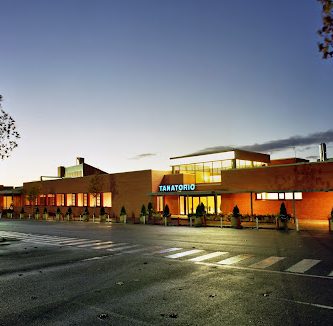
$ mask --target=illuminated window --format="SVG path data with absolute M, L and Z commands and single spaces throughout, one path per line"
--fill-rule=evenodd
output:
M 100 201 L 101 203 L 100 199 L 101 199 L 100 193 L 96 194 L 89 194 L 89 206 L 92 207 L 96 207 L 100 206 Z
M 287 192 L 289 193 L 285 193 L 285 199 L 288 200 L 292 200 L 293 198 L 293 193 L 291 192 Z
M 107 193 L 103 193 L 103 206 L 106 207 L 112 207 L 112 196 L 111 192 L 105 192 Z
M 67 206 L 74 206 L 75 204 L 75 194 L 74 197 L 74 203 L 73 200 L 73 194 L 66 194 L 66 202 Z
M 55 195 L 53 194 L 48 194 L 47 199 L 47 205 L 52 206 L 56 205 L 55 204 Z
M 77 196 L 77 206 L 79 207 L 83 207 L 83 193 L 78 193 Z
M 41 206 L 45 206 L 46 204 L 46 195 L 40 195 L 39 198 L 39 203 Z
M 223 160 L 222 162 L 221 160 L 222 168 L 223 169 L 232 169 L 233 166 L 232 161 L 233 160 Z
M 88 206 L 88 195 L 89 194 L 85 193 L 83 195 L 83 206 L 86 207 Z
M 293 200 L 293 193 L 291 192 L 288 192 L 284 193 L 257 193 L 256 195 L 256 199 L 259 200 Z M 294 195 L 295 200 L 302 200 L 302 193 L 300 192 L 295 192 Z
M 56 194 L 56 205 L 59 206 L 64 206 L 65 196 L 64 194 Z
M 158 212 L 162 212 L 164 209 L 163 196 L 157 196 L 157 203 L 156 207 Z

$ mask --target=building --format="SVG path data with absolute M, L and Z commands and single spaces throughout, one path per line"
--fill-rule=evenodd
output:
M 83 158 L 78 158 L 76 165 L 69 167 L 59 167 L 57 177 L 43 177 L 38 181 L 24 183 L 21 189 L 0 189 L 0 204 L 2 209 L 8 209 L 10 204 L 14 203 L 14 210 L 19 211 L 23 205 L 25 211 L 32 213 L 35 206 L 53 212 L 58 208 L 64 213 L 70 206 L 75 216 L 81 215 L 85 207 L 98 214 L 97 208 L 104 206 L 109 216 L 119 216 L 121 206 L 125 207 L 128 215 L 138 217 L 143 204 L 147 206 L 150 201 L 156 211 L 163 211 L 164 205 L 168 205 L 172 215 L 186 215 L 194 212 L 199 204 L 203 203 L 208 214 L 229 214 L 236 204 L 239 208 L 241 213 L 251 215 L 278 214 L 281 203 L 285 203 L 289 213 L 301 219 L 327 219 L 333 206 L 333 161 L 327 160 L 326 155 L 318 162 L 310 162 L 304 159 L 294 158 L 271 160 L 269 155 L 237 149 L 227 149 L 223 151 L 180 156 L 171 158 L 171 171 L 148 170 L 109 174 L 85 163 Z

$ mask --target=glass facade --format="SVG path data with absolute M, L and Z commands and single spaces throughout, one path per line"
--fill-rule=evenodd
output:
M 211 214 L 215 214 L 215 210 L 218 215 L 221 211 L 220 206 L 221 208 L 221 197 L 220 195 L 216 196 L 216 211 L 215 209 L 215 200 L 213 195 L 208 195 L 206 196 L 179 196 L 179 213 L 182 215 L 191 214 L 195 214 L 197 206 L 202 203 L 203 203 L 205 207 L 206 213 Z
M 224 160 L 214 161 L 208 162 L 204 162 L 189 164 L 184 164 L 176 165 L 172 166 L 172 174 L 191 174 L 195 175 L 195 183 L 217 183 L 221 182 L 221 171 L 223 170 L 237 168 L 253 168 L 258 167 L 267 166 L 267 163 L 236 159 L 228 159 Z

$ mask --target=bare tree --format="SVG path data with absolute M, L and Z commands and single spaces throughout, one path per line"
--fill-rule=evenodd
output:
M 317 0 L 321 3 L 322 7 L 322 27 L 318 32 L 322 40 L 318 44 L 319 51 L 323 54 L 323 58 L 325 59 L 332 58 L 333 56 L 333 0 Z
M 2 159 L 7 158 L 10 156 L 10 152 L 15 148 L 18 146 L 17 141 L 20 138 L 20 134 L 16 131 L 15 120 L 7 113 L 1 108 L 2 95 L 0 95 L 0 107 L 1 111 L 0 118 L 0 158 Z
M 97 204 L 97 199 L 98 195 L 102 192 L 103 185 L 103 181 L 101 175 L 96 173 L 93 176 L 90 180 L 88 188 L 88 192 L 91 194 L 94 199 L 95 203 L 94 208 L 94 214 L 95 216 L 95 211 Z

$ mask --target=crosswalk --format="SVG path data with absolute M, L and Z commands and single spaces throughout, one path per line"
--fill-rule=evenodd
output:
M 105 241 L 101 240 L 90 239 L 32 234 L 28 233 L 0 231 L 0 237 L 16 239 L 29 243 L 59 246 L 64 246 L 85 249 L 99 250 L 109 252 L 115 255 L 130 254 L 156 255 L 171 260 L 178 260 L 190 262 L 198 264 L 206 264 L 210 266 L 229 267 L 234 267 L 265 271 L 272 271 L 303 275 L 317 275 L 321 272 L 321 276 L 333 279 L 333 265 L 331 270 L 327 270 L 327 264 L 321 260 L 304 258 L 297 261 L 293 258 L 280 256 L 258 257 L 252 254 L 236 254 L 225 251 L 214 251 L 210 252 L 200 249 L 188 249 L 177 247 L 163 248 L 160 246 L 146 246 L 125 242 L 116 242 L 109 240 Z M 320 268 L 324 264 L 326 268 Z

